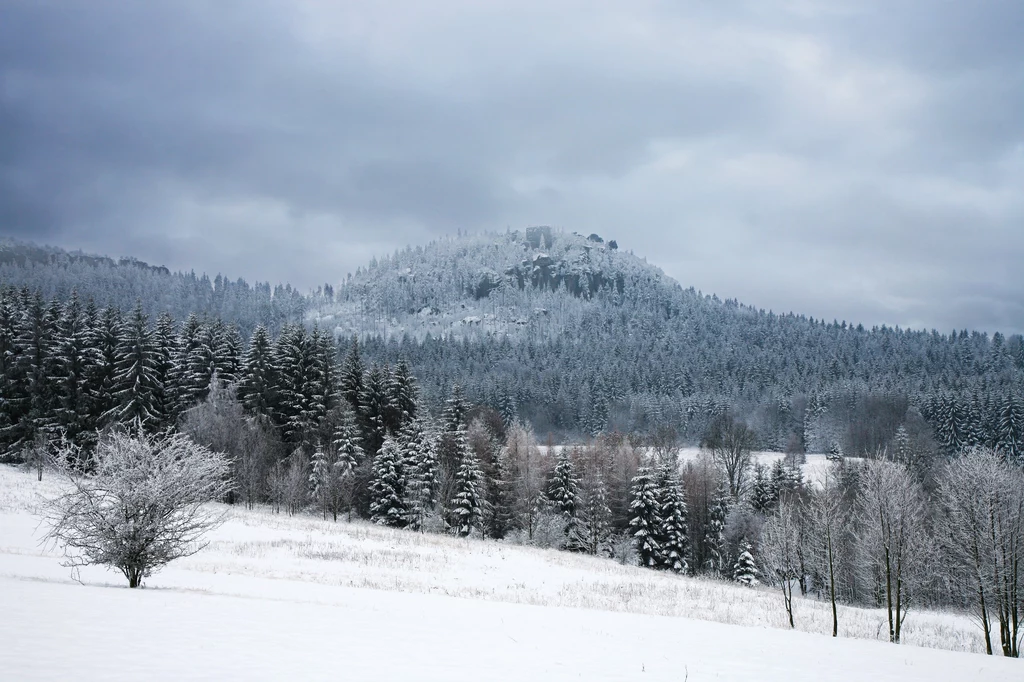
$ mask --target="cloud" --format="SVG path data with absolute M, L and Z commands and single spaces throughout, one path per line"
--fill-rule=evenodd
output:
M 1024 252 L 1024 68 L 1020 3 L 906 0 L 821 3 L 805 1 L 682 3 L 393 1 L 373 3 L 162 0 L 144 3 L 14 0 L 0 22 L 0 233 L 250 279 L 289 280 L 303 287 L 341 279 L 374 255 L 450 233 L 547 222 L 582 232 L 596 231 L 662 266 L 682 283 L 764 307 L 873 324 L 1024 330 L 1024 293 L 1012 284 Z

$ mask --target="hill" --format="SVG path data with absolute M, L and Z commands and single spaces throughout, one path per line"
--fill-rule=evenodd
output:
M 0 284 L 40 292 L 48 299 L 66 299 L 75 290 L 83 300 L 91 300 L 99 307 L 115 306 L 125 310 L 131 309 L 137 300 L 142 302 L 144 311 L 152 317 L 167 312 L 180 321 L 192 313 L 222 318 L 237 325 L 246 336 L 260 323 L 276 331 L 286 322 L 301 319 L 305 312 L 306 298 L 289 285 L 275 285 L 258 282 L 252 285 L 241 279 L 232 280 L 219 274 L 211 278 L 205 274 L 174 272 L 163 266 L 155 266 L 134 258 L 113 259 L 105 256 L 65 251 L 57 248 L 10 240 L 0 240 Z
M 539 432 L 578 437 L 603 431 L 651 432 L 670 427 L 685 441 L 697 442 L 714 416 L 730 409 L 755 426 L 765 448 L 797 447 L 821 453 L 835 447 L 851 454 L 866 454 L 890 445 L 901 424 L 922 440 L 929 435 L 924 419 L 939 429 L 941 445 L 958 448 L 968 437 L 996 441 L 1001 409 L 1018 400 L 1024 378 L 1024 344 L 1019 336 L 959 331 L 946 335 L 931 331 L 865 326 L 760 310 L 683 287 L 655 267 L 597 235 L 581 236 L 544 228 L 445 239 L 379 259 L 350 276 L 337 288 L 313 293 L 307 320 L 334 329 L 339 337 L 359 336 L 370 354 L 381 362 L 407 358 L 435 405 L 459 382 L 472 400 L 530 421 Z M 965 436 L 961 421 L 979 424 L 976 436 Z
M 352 336 L 359 337 L 371 362 L 409 362 L 432 409 L 437 412 L 458 383 L 472 402 L 493 408 L 509 421 L 520 418 L 556 440 L 585 438 L 605 431 L 665 435 L 696 444 L 716 416 L 729 410 L 755 428 L 761 448 L 868 455 L 897 445 L 897 434 L 916 451 L 930 453 L 977 444 L 993 445 L 1024 457 L 1024 344 L 1021 337 L 959 330 L 948 333 L 862 325 L 760 310 L 684 287 L 612 240 L 537 227 L 523 230 L 446 238 L 375 260 L 338 283 L 304 295 L 288 286 L 177 272 L 131 259 L 118 260 L 13 242 L 0 243 L 0 285 L 40 290 L 46 298 L 65 299 L 72 290 L 102 306 L 132 307 L 139 299 L 150 316 L 166 311 L 179 321 L 196 312 L 238 325 L 244 340 L 259 323 L 275 332 L 288 322 L 301 319 L 334 333 L 345 356 Z

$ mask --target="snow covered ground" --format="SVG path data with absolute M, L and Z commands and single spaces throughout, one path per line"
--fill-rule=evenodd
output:
M 29 474 L 0 466 L 0 679 L 173 680 L 185 679 L 583 680 L 983 680 L 1012 679 L 1022 674 L 1021 662 L 922 647 L 978 651 L 977 627 L 961 615 L 912 612 L 907 624 L 907 646 L 879 642 L 882 612 L 844 608 L 840 615 L 841 640 L 829 638 L 827 606 L 803 599 L 796 604 L 799 633 L 785 630 L 780 597 L 769 589 L 752 590 L 711 581 L 680 578 L 565 553 L 388 530 L 361 523 L 348 524 L 236 509 L 206 550 L 151 577 L 144 590 L 127 590 L 119 576 L 99 568 L 83 570 L 76 583 L 55 553 L 40 546 L 35 495 L 56 490 L 51 477 L 39 484 Z

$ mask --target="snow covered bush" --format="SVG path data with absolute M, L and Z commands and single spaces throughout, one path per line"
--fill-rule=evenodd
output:
M 222 522 L 224 515 L 204 505 L 226 495 L 232 487 L 229 481 L 230 466 L 226 457 L 202 447 L 181 433 L 159 436 L 114 431 L 100 441 L 95 454 L 95 470 L 91 476 L 82 475 L 65 463 L 75 460 L 68 447 L 58 448 L 54 462 L 71 484 L 71 490 L 49 501 L 45 504 L 45 518 L 50 527 L 46 539 L 63 546 L 68 566 L 105 565 L 120 570 L 128 580 L 130 588 L 135 588 L 156 569 L 175 559 L 192 555 L 204 547 L 203 536 Z

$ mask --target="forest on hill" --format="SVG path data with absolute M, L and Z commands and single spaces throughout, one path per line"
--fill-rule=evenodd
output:
M 920 451 L 933 454 L 975 444 L 998 446 L 1020 453 L 1024 348 L 1021 337 L 962 330 L 949 333 L 862 325 L 759 310 L 685 288 L 637 256 L 596 235 L 583 236 L 545 228 L 444 239 L 377 259 L 340 282 L 303 295 L 290 287 L 169 271 L 128 258 L 120 261 L 11 242 L 0 247 L 0 283 L 9 290 L 8 301 L 39 293 L 45 306 L 63 304 L 74 290 L 81 301 L 128 311 L 139 301 L 145 314 L 183 320 L 189 315 L 235 327 L 243 344 L 259 324 L 274 334 L 287 324 L 302 322 L 334 338 L 340 359 L 357 337 L 369 362 L 393 365 L 403 359 L 419 381 L 426 406 L 437 412 L 457 383 L 470 401 L 532 425 L 537 432 L 560 442 L 609 433 L 670 433 L 681 442 L 697 444 L 713 419 L 728 412 L 752 426 L 760 448 L 869 455 L 894 446 L 900 432 Z

